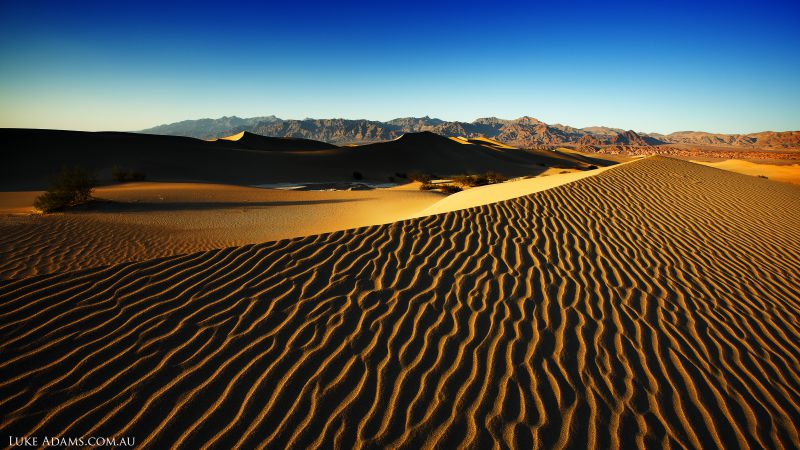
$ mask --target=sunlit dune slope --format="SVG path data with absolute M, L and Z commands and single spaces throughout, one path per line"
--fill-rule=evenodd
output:
M 800 185 L 800 164 L 784 165 L 757 163 L 741 160 L 727 160 L 716 162 L 696 162 L 702 164 L 712 167 L 753 176 L 757 176 L 766 177 L 771 180 L 796 184 Z
M 284 138 L 263 136 L 248 132 L 244 131 L 222 138 L 213 142 L 225 143 L 224 141 L 236 142 L 239 147 L 257 150 L 271 150 L 286 151 L 309 150 L 327 150 L 339 148 L 338 146 L 318 141 L 308 139 L 290 138 Z
M 0 398 L 2 435 L 136 436 L 138 448 L 351 448 L 356 446 L 422 448 L 548 448 L 574 446 L 597 448 L 711 447 L 797 448 L 800 411 L 800 238 L 800 188 L 665 158 L 647 158 L 571 183 L 514 200 L 386 225 L 2 283 L 0 287 Z
M 488 145 L 494 147 L 508 149 L 514 149 L 515 147 L 502 143 L 496 140 L 484 137 L 479 137 L 477 138 L 469 139 L 470 142 L 483 145 Z
M 615 166 L 610 166 L 586 171 L 568 172 L 532 178 L 509 181 L 502 183 L 471 188 L 443 198 L 421 211 L 415 214 L 415 217 L 444 213 L 488 204 L 520 197 L 573 182 L 587 177 L 596 175 Z
M 0 192 L 0 280 L 134 261 L 341 230 L 370 225 L 389 223 L 409 217 L 439 200 L 444 194 L 416 189 L 380 189 L 364 191 L 291 191 L 202 183 L 172 183 L 145 182 L 112 185 L 96 188 L 93 195 L 100 200 L 87 210 L 47 215 L 10 215 L 2 213 L 30 213 L 37 192 Z

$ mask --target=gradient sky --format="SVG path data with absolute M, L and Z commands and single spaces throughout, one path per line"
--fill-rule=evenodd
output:
M 89 130 L 136 130 L 168 122 L 205 117 L 275 115 L 282 118 L 365 118 L 377 120 L 428 115 L 447 120 L 469 121 L 490 115 L 509 119 L 529 114 L 546 122 L 579 126 L 603 125 L 649 132 L 692 130 L 733 133 L 740 132 L 800 130 L 800 2 L 644 2 L 638 3 L 524 2 L 450 2 L 431 5 L 426 2 L 288 2 L 255 4 L 178 2 L 170 5 L 142 2 L 42 2 L 35 0 L 0 4 L 0 126 Z

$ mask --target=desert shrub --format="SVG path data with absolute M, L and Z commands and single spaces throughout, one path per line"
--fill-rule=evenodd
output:
M 443 184 L 436 187 L 443 192 L 450 194 L 456 193 L 462 191 L 462 188 L 456 185 L 452 184 Z
M 759 178 L 768 179 L 768 177 L 764 175 L 758 175 Z
M 146 174 L 140 171 L 132 171 L 130 174 L 130 180 L 133 181 L 144 181 L 146 178 Z
M 589 165 L 587 168 L 587 170 L 591 170 L 598 169 L 598 166 L 596 165 Z
M 35 199 L 34 207 L 45 213 L 57 211 L 70 207 L 85 203 L 91 200 L 91 194 L 96 182 L 94 178 L 86 171 L 77 167 L 70 168 L 64 167 L 61 172 L 53 181 L 47 191 Z
M 408 175 L 406 173 L 396 172 L 395 175 L 396 177 L 406 179 L 408 178 Z
M 423 182 L 418 189 L 423 190 L 438 190 L 442 192 L 450 194 L 462 191 L 461 187 L 454 184 L 446 183 L 442 183 L 436 184 L 429 182 Z
M 450 177 L 453 182 L 463 186 L 475 186 L 476 181 L 474 175 L 455 175 L 457 176 Z
M 430 174 L 416 173 L 412 173 L 408 175 L 408 178 L 413 181 L 424 183 L 429 183 L 433 178 Z
M 363 175 L 362 173 L 358 171 L 354 171 L 352 175 L 355 180 L 361 180 L 363 179 Z
M 473 187 L 499 183 L 506 181 L 508 178 L 499 173 L 490 171 L 483 174 L 478 174 L 460 175 L 452 177 L 453 182 L 462 186 Z
M 487 184 L 493 184 L 500 183 L 504 182 L 508 180 L 508 178 L 501 174 L 496 172 L 488 171 L 490 172 L 486 172 L 484 176 L 486 180 Z
M 389 176 L 388 179 L 388 181 L 394 183 L 395 181 L 395 177 L 391 176 Z

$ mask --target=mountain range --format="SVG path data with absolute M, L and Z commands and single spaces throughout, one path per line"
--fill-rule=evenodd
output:
M 311 139 L 336 144 L 361 144 L 395 139 L 406 133 L 428 131 L 444 136 L 473 138 L 484 137 L 521 148 L 533 148 L 567 144 L 581 148 L 610 146 L 615 147 L 645 147 L 671 144 L 774 149 L 800 148 L 800 131 L 774 132 L 769 131 L 749 134 L 720 134 L 692 131 L 685 131 L 668 134 L 644 133 L 609 127 L 595 127 L 577 128 L 560 124 L 548 124 L 528 116 L 510 120 L 493 117 L 479 118 L 472 122 L 446 121 L 428 117 L 416 117 L 398 118 L 385 122 L 360 119 L 318 119 L 286 120 L 271 116 L 244 118 L 233 116 L 216 119 L 188 120 L 141 130 L 145 133 L 184 136 L 206 139 L 219 138 L 244 131 L 265 136 Z

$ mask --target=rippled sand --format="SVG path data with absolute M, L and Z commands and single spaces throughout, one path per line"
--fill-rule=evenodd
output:
M 340 448 L 361 447 L 447 448 L 658 447 L 800 447 L 797 420 L 800 415 L 800 188 L 656 156 L 611 169 L 597 175 L 517 199 L 392 224 L 0 283 L 0 429 L 4 435 L 136 436 L 140 448 Z

